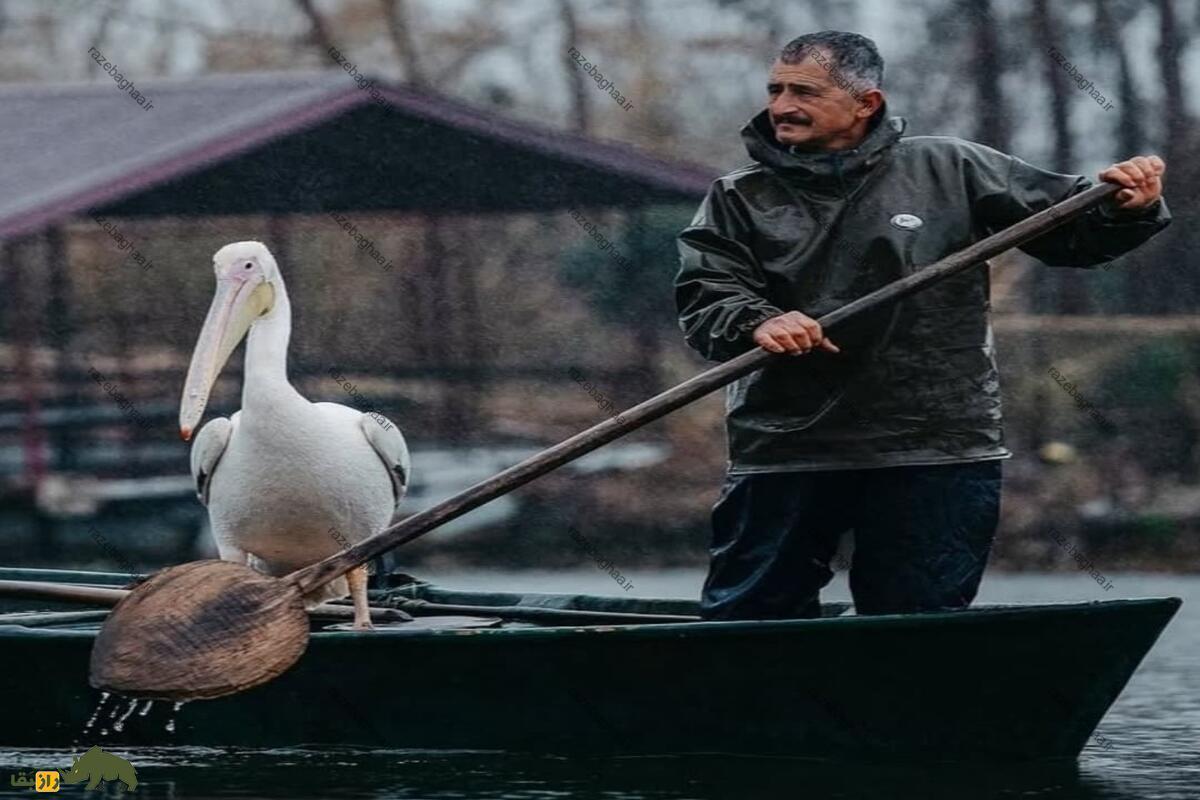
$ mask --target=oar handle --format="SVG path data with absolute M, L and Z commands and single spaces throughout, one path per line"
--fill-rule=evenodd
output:
M 756 347 L 537 454 L 433 506 L 406 519 L 344 551 L 290 574 L 289 579 L 306 593 L 368 561 L 525 484 L 764 366 L 772 359 L 783 357 Z M 916 272 L 868 294 L 818 319 L 823 329 L 830 329 L 857 315 L 905 297 L 1038 236 L 1100 203 L 1121 188 L 1116 185 L 1103 182 Z
M 36 581 L 0 580 L 0 596 L 62 601 L 107 606 L 114 606 L 129 594 L 129 590 L 123 588 L 99 587 Z

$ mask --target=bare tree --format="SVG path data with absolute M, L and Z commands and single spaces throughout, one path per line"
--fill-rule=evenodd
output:
M 1164 93 L 1164 157 L 1168 164 L 1176 161 L 1176 156 L 1185 153 L 1188 122 L 1184 99 L 1181 65 L 1181 56 L 1184 46 L 1183 37 L 1172 0 L 1155 0 L 1159 15 L 1159 42 L 1157 50 L 1159 70 Z
M 328 27 L 319 13 L 314 6 L 312 0 L 293 0 L 297 7 L 310 23 L 309 41 L 321 51 L 322 56 L 328 53 L 334 46 Z
M 971 77 L 976 88 L 978 104 L 977 126 L 974 135 L 975 139 L 1001 150 L 1007 150 L 1010 142 L 1009 122 L 1000 83 L 1004 72 L 1004 62 L 1001 55 L 996 22 L 990 0 L 968 0 L 960 5 L 971 21 L 975 55 L 970 64 Z
M 586 134 L 591 130 L 590 117 L 590 109 L 586 92 L 586 77 L 579 65 L 569 51 L 577 46 L 579 35 L 577 20 L 571 0 L 559 0 L 559 11 L 563 34 L 562 61 L 569 88 L 568 123 L 573 130 Z
M 479 12 L 463 19 L 461 29 L 443 37 L 435 49 L 443 58 L 435 64 L 425 64 L 425 72 L 431 75 L 435 85 L 442 86 L 453 84 L 461 79 L 472 61 L 498 47 L 508 43 L 507 33 L 491 19 L 479 19 Z
M 1070 173 L 1074 166 L 1075 156 L 1069 121 L 1072 93 L 1067 74 L 1051 53 L 1053 47 L 1061 52 L 1059 26 L 1046 0 L 1032 0 L 1030 24 L 1039 52 L 1038 57 L 1043 69 L 1045 81 L 1049 89 L 1049 108 L 1053 138 L 1052 165 L 1059 172 Z M 1036 291 L 1049 294 L 1049 308 L 1056 313 L 1083 314 L 1090 309 L 1090 296 L 1087 285 L 1078 274 L 1065 270 L 1039 271 L 1035 283 Z
M 412 30 L 407 0 L 380 0 L 392 42 L 396 50 L 398 59 L 404 69 L 405 80 L 414 86 L 423 87 L 427 85 L 427 77 L 419 54 L 416 47 Z
M 1146 139 L 1142 117 L 1144 110 L 1142 100 L 1138 94 L 1124 40 L 1113 21 L 1109 0 L 1095 0 L 1095 51 L 1115 54 L 1118 72 L 1118 121 L 1116 127 L 1116 158 L 1121 159 L 1130 157 L 1143 149 Z
M 108 29 L 112 20 L 116 13 L 117 7 L 115 3 L 110 3 L 105 5 L 100 13 L 97 23 L 91 38 L 90 48 L 102 49 L 102 45 L 107 36 Z M 85 63 L 88 65 L 86 69 L 90 72 L 90 65 L 94 63 L 89 54 Z
M 1053 135 L 1053 167 L 1060 172 L 1067 172 L 1072 168 L 1074 156 L 1069 124 L 1069 113 L 1072 96 L 1067 81 L 1067 74 L 1051 54 L 1051 48 L 1062 49 L 1057 24 L 1050 11 L 1046 0 L 1032 0 L 1032 15 L 1030 21 L 1035 40 L 1038 44 L 1039 56 L 1044 71 L 1046 83 L 1050 90 L 1049 105 Z

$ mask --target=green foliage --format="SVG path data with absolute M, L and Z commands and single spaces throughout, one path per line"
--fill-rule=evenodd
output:
M 563 256 L 560 266 L 562 281 L 583 294 L 591 306 L 606 322 L 631 327 L 652 326 L 657 329 L 674 329 L 676 324 L 673 300 L 673 280 L 679 264 L 675 237 L 689 222 L 694 209 L 680 206 L 656 206 L 629 212 L 622 226 L 612 225 L 598 212 L 585 212 L 583 217 L 613 244 L 607 249 L 584 229 L 579 227 L 580 241 Z
M 1104 372 L 1095 401 L 1104 406 L 1104 413 L 1110 415 L 1118 429 L 1135 442 L 1132 457 L 1151 474 L 1182 475 L 1187 481 L 1195 478 L 1196 461 L 1193 454 L 1200 443 L 1200 435 L 1194 411 L 1188 405 L 1197 364 L 1195 345 L 1189 337 L 1165 337 L 1144 343 Z
M 1179 535 L 1179 530 L 1176 522 L 1160 515 L 1148 514 L 1142 514 L 1133 519 L 1130 532 L 1132 537 L 1152 548 L 1166 550 L 1176 543 Z
M 1185 341 L 1176 338 L 1154 340 L 1136 349 L 1130 357 L 1119 364 L 1104 377 L 1104 393 L 1114 405 L 1127 408 L 1143 408 L 1173 405 L 1182 379 L 1187 372 L 1195 370 L 1194 359 Z

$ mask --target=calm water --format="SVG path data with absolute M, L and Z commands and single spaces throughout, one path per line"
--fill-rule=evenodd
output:
M 989 576 L 979 598 L 984 602 L 1044 602 L 1170 595 L 1184 597 L 1185 605 L 1097 731 L 1111 746 L 1090 745 L 1076 766 L 1052 771 L 972 770 L 872 770 L 765 759 L 691 758 L 574 759 L 517 757 L 496 753 L 357 750 L 346 749 L 245 751 L 194 748 L 117 750 L 138 768 L 140 797 L 191 798 L 220 797 L 263 798 L 600 798 L 728 798 L 735 800 L 784 797 L 907 800 L 1011 798 L 1121 800 L 1195 800 L 1200 797 L 1200 578 L 1115 574 L 1108 593 L 1083 574 Z M 607 574 L 591 569 L 553 573 L 423 573 L 437 583 L 458 588 L 623 593 Z M 632 596 L 695 596 L 702 576 L 698 571 L 632 572 Z M 26 750 L 0 752 L 0 796 L 33 798 L 33 790 L 9 788 L 6 775 L 17 770 L 69 763 L 75 753 Z M 827 593 L 827 599 L 849 599 L 841 575 Z M 81 786 L 65 787 L 60 796 L 83 795 Z M 531 713 L 552 713 L 551 709 L 531 709 Z

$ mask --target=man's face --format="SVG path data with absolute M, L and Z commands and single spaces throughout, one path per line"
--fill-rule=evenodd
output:
M 773 66 L 768 80 L 769 114 L 777 141 L 783 145 L 817 150 L 834 149 L 855 145 L 861 136 L 865 122 L 882 102 L 882 93 L 875 89 L 861 90 L 857 99 L 850 91 L 856 87 L 841 88 L 838 84 L 839 78 L 844 85 L 849 76 L 838 73 L 828 52 L 810 52 L 799 64 L 785 64 L 777 60 Z

